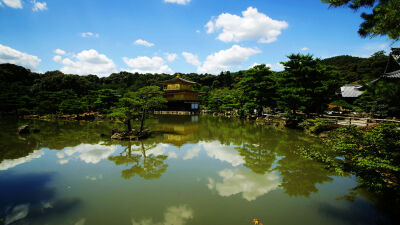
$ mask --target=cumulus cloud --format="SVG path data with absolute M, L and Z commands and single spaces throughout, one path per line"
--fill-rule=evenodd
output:
M 165 57 L 166 57 L 167 61 L 171 62 L 175 61 L 178 57 L 179 56 L 175 53 L 164 53 Z
M 99 163 L 102 160 L 106 159 L 112 154 L 116 151 L 117 146 L 106 146 L 101 144 L 103 143 L 98 143 L 100 144 L 81 144 L 77 146 L 73 147 L 69 147 L 65 148 L 61 151 L 56 154 L 59 159 L 60 159 L 59 164 L 63 164 L 67 163 L 70 159 L 76 156 L 80 159 L 86 163 L 90 163 L 95 164 Z
M 217 74 L 223 71 L 228 71 L 231 67 L 238 66 L 245 61 L 252 55 L 262 52 L 258 49 L 254 48 L 248 48 L 242 47 L 238 45 L 233 45 L 230 49 L 222 50 L 218 52 L 212 54 L 208 56 L 202 65 L 198 67 L 197 72 L 200 73 L 206 73 Z
M 37 150 L 27 155 L 27 156 L 16 159 L 9 159 L 3 160 L 0 164 L 0 170 L 7 170 L 16 166 L 22 164 L 26 163 L 35 159 L 37 159 L 43 156 L 44 154 L 45 153 L 41 150 Z
M 136 45 L 140 45 L 148 47 L 150 47 L 154 46 L 154 43 L 152 43 L 142 39 L 139 39 L 135 41 L 134 44 Z
M 234 15 L 228 13 L 224 13 L 220 15 L 216 18 L 209 21 L 205 26 L 207 29 L 207 33 L 221 32 L 220 33 L 217 38 L 218 39 L 224 42 L 237 42 L 249 40 L 257 40 L 261 43 L 270 43 L 276 41 L 278 36 L 281 34 L 282 30 L 288 27 L 288 23 L 284 21 L 273 20 L 273 19 L 262 13 L 258 12 L 257 8 L 249 7 L 248 9 L 242 12 L 242 16 Z
M 267 67 L 271 67 L 269 68 L 273 71 L 282 71 L 284 70 L 284 66 L 280 63 L 277 63 L 273 64 L 266 64 Z
M 73 55 L 72 58 L 65 58 L 54 56 L 53 60 L 64 65 L 60 70 L 64 73 L 77 74 L 81 75 L 94 74 L 101 76 L 107 76 L 112 73 L 116 71 L 116 67 L 113 61 L 103 54 L 98 53 L 95 49 L 88 50 L 84 50 L 76 55 Z
M 90 37 L 99 38 L 99 34 L 97 33 L 87 32 L 83 32 L 85 33 L 81 33 L 81 37 L 88 38 Z
M 245 171 L 228 169 L 224 169 L 217 174 L 223 179 L 222 182 L 217 182 L 209 177 L 208 189 L 212 190 L 216 190 L 220 196 L 227 197 L 237 194 L 242 193 L 242 197 L 248 201 L 252 201 L 261 196 L 266 194 L 271 191 L 276 189 L 280 186 L 279 176 L 274 172 L 267 174 L 257 174 L 249 171 Z
M 54 52 L 55 54 L 60 55 L 65 55 L 66 53 L 64 50 L 60 49 L 55 49 Z
M 48 9 L 47 7 L 47 3 L 45 2 L 38 2 L 35 0 L 33 0 L 33 6 L 32 10 L 35 11 L 43 11 Z
M 10 7 L 14 8 L 18 8 L 22 9 L 22 5 L 21 0 L 3 0 L 4 4 Z
M 57 55 L 53 57 L 53 61 L 58 62 L 58 63 L 62 62 L 62 57 L 59 55 Z
M 169 68 L 169 66 L 165 64 L 165 62 L 161 57 L 155 56 L 151 58 L 146 56 L 141 56 L 134 58 L 130 58 L 124 57 L 122 58 L 126 65 L 132 69 L 124 69 L 124 70 L 132 72 L 145 73 L 165 73 L 172 74 L 173 72 L 171 68 Z
M 164 0 L 164 2 L 169 3 L 174 3 L 182 5 L 185 5 L 191 2 L 191 0 Z
M 201 64 L 200 59 L 199 61 L 198 56 L 188 52 L 182 52 L 182 54 L 186 61 L 187 62 L 197 67 L 199 67 Z
M 137 221 L 136 220 L 132 218 L 132 225 L 183 225 L 187 223 L 190 219 L 193 219 L 193 215 L 194 213 L 192 209 L 185 205 L 181 205 L 177 206 L 171 206 L 167 208 L 165 213 L 164 214 L 164 221 L 160 222 L 154 222 L 152 218 L 144 219 Z
M 30 69 L 36 69 L 36 68 L 41 61 L 37 56 L 30 55 L 26 53 L 21 52 L 6 46 L 0 44 L 0 63 L 10 63 L 18 65 L 29 68 Z

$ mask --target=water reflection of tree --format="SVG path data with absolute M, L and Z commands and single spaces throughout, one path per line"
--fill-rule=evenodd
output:
M 132 165 L 131 168 L 122 171 L 121 176 L 126 179 L 132 178 L 137 175 L 145 179 L 149 179 L 160 178 L 163 173 L 166 172 L 168 165 L 164 161 L 169 157 L 165 155 L 159 155 L 149 154 L 146 152 L 156 147 L 156 144 L 151 144 L 146 146 L 143 142 L 140 142 L 140 146 L 136 149 L 132 149 L 132 144 L 128 142 L 128 146 L 117 156 L 110 156 L 109 160 L 114 162 L 117 165 L 125 165 L 129 166 Z
M 277 162 L 280 165 L 276 168 L 280 173 L 282 178 L 282 182 L 280 186 L 284 189 L 287 194 L 291 196 L 304 196 L 309 197 L 311 193 L 317 193 L 318 191 L 316 184 L 321 184 L 325 182 L 329 182 L 334 180 L 329 176 L 328 171 L 321 164 L 311 160 L 306 160 L 302 159 L 297 156 L 293 155 L 288 155 Z
M 243 146 L 236 148 L 245 161 L 245 162 L 244 166 L 250 169 L 254 172 L 260 174 L 264 174 L 268 171 L 269 171 L 272 165 L 276 158 L 275 153 L 269 150 L 266 150 L 264 146 L 259 144 L 244 144 Z

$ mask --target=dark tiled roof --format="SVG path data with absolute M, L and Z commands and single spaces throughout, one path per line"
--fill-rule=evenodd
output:
M 341 90 L 341 94 L 343 98 L 355 98 L 360 96 L 363 92 L 363 91 L 359 90 L 363 87 L 360 85 L 352 85 L 349 84 L 345 85 L 340 88 Z
M 381 77 L 384 78 L 393 78 L 397 79 L 395 78 L 399 79 L 400 77 L 400 70 L 396 70 L 398 71 L 388 72 L 390 73 L 386 73 Z
M 164 81 L 160 82 L 164 84 L 171 83 L 175 83 L 180 82 L 192 84 L 193 84 L 197 83 L 192 81 L 186 80 L 178 76 L 177 76 L 175 77 L 174 78 L 169 80 Z

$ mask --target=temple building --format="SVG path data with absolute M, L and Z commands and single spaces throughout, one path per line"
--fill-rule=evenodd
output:
M 164 92 L 164 96 L 167 100 L 167 108 L 162 110 L 173 112 L 189 112 L 191 113 L 199 111 L 199 101 L 200 103 L 199 96 L 200 92 L 193 90 L 193 85 L 197 83 L 181 78 L 179 74 L 175 78 L 165 81 L 161 82 Z
M 388 62 L 384 73 L 380 78 L 383 79 L 388 79 L 390 80 L 395 79 L 399 79 L 400 77 L 400 48 L 392 48 L 392 52 L 390 53 Z

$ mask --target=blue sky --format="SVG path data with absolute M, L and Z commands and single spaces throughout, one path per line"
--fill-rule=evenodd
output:
M 284 61 L 290 53 L 309 53 L 322 58 L 345 54 L 366 57 L 379 50 L 389 50 L 391 41 L 384 37 L 362 39 L 357 33 L 361 21 L 360 12 L 354 12 L 347 8 L 331 8 L 317 0 L 176 0 L 115 0 L 111 1 L 87 0 L 0 0 L 0 63 L 10 62 L 27 67 L 35 71 L 61 70 L 66 73 L 106 75 L 123 70 L 134 72 L 163 72 L 170 73 L 181 72 L 218 73 L 225 70 L 235 71 L 247 68 L 255 64 L 269 64 L 273 70 L 281 70 L 279 62 Z

